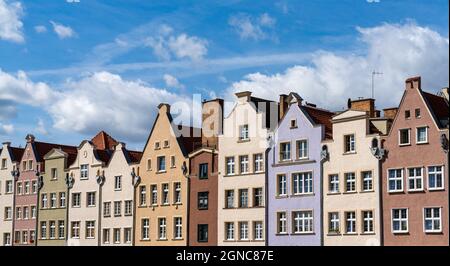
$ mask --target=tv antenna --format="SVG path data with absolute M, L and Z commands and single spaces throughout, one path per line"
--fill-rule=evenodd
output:
M 376 75 L 380 75 L 384 74 L 382 72 L 378 72 L 374 70 L 373 70 L 372 74 L 372 78 L 371 87 L 372 93 L 371 98 L 374 99 L 374 76 Z

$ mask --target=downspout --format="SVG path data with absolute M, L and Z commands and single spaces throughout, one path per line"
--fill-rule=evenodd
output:
M 382 166 L 382 162 L 384 159 L 383 157 L 382 159 L 378 161 L 378 177 L 379 189 L 378 187 L 379 193 L 378 191 L 379 197 L 379 220 L 378 218 L 380 225 L 380 246 L 384 246 L 384 221 L 383 214 L 384 216 L 383 207 L 383 199 L 382 201 L 383 195 L 382 189 L 383 185 L 382 184 L 383 178 L 382 171 L 383 173 Z
M 187 157 L 189 167 L 187 171 L 187 173 L 185 177 L 187 178 L 187 196 L 186 194 L 187 199 L 186 206 L 187 206 L 186 215 L 186 246 L 189 246 L 190 228 L 190 205 L 190 164 L 189 157 Z
M 325 231 L 324 224 L 324 207 L 323 209 L 324 190 L 323 188 L 324 184 L 323 179 L 324 181 L 324 167 L 323 167 L 325 160 L 320 160 L 320 175 L 319 179 L 320 187 L 320 221 L 319 219 L 320 227 L 320 246 L 324 246 L 324 229 Z

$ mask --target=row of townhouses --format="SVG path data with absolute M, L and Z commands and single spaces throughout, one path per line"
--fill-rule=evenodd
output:
M 168 104 L 161 104 L 143 151 L 133 151 L 103 131 L 89 140 L 82 141 L 79 147 L 39 142 L 29 133 L 24 148 L 16 148 L 6 141 L 0 151 L 0 244 L 22 246 L 37 245 L 130 246 L 305 245 L 449 245 L 449 195 L 448 184 L 449 118 L 448 87 L 435 95 L 422 90 L 420 77 L 406 79 L 404 92 L 398 107 L 376 110 L 374 99 L 349 99 L 346 111 L 332 112 L 305 101 L 295 92 L 280 96 L 279 102 L 256 98 L 249 92 L 236 93 L 237 101 L 229 114 L 224 116 L 224 101 L 218 98 L 202 103 L 202 128 L 175 125 Z

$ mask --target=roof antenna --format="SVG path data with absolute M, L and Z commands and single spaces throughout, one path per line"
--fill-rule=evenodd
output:
M 372 93 L 371 98 L 374 99 L 375 99 L 374 96 L 374 76 L 376 75 L 380 75 L 384 74 L 382 72 L 378 72 L 374 70 L 372 72 L 372 81 L 371 85 Z

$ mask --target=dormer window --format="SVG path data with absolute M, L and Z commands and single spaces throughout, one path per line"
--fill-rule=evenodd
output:
M 52 168 L 51 171 L 51 178 L 52 180 L 56 180 L 58 176 L 57 172 L 57 168 Z
M 345 135 L 344 138 L 344 152 L 347 153 L 354 153 L 355 151 L 355 135 L 353 134 L 349 134 L 351 135 Z
M 292 119 L 290 122 L 290 128 L 297 128 L 297 120 L 296 119 Z
M 249 124 L 240 126 L 240 132 L 239 139 L 242 141 L 248 140 L 249 138 L 249 129 L 248 125 Z

